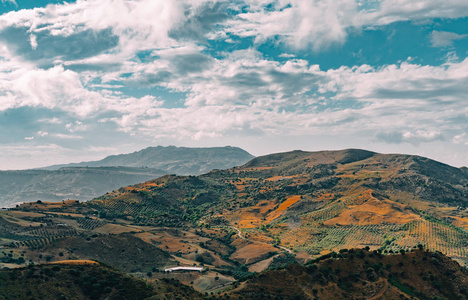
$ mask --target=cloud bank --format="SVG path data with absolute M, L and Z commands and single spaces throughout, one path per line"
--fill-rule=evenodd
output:
M 23 115 L 29 125 L 17 129 L 21 137 L 5 139 L 17 143 L 3 146 L 23 149 L 25 141 L 47 150 L 47 145 L 58 145 L 59 149 L 70 149 L 77 146 L 76 140 L 80 140 L 82 148 L 105 149 L 98 141 L 101 135 L 114 135 L 113 145 L 123 136 L 140 144 L 145 140 L 151 143 L 225 140 L 229 138 L 303 136 L 365 136 L 371 143 L 418 146 L 430 143 L 465 145 L 468 126 L 468 109 L 465 101 L 468 90 L 468 59 L 465 52 L 461 59 L 456 43 L 464 41 L 468 33 L 456 33 L 435 23 L 448 19 L 460 23 L 468 17 L 468 2 L 456 0 L 406 1 L 395 0 L 373 1 L 307 1 L 293 0 L 209 1 L 195 0 L 173 1 L 81 0 L 74 2 L 14 11 L 0 15 L 0 113 L 7 115 L 16 112 L 33 111 L 28 115 Z M 412 57 L 390 63 L 349 64 L 331 68 L 322 68 L 320 58 L 344 48 L 363 32 L 376 33 L 389 31 L 399 24 L 411 24 L 429 30 L 426 38 L 427 48 L 448 49 L 451 53 L 441 53 L 439 61 L 427 64 Z M 392 40 L 396 29 L 392 29 L 384 42 Z M 12 124 L 5 121 L 2 126 L 7 130 Z

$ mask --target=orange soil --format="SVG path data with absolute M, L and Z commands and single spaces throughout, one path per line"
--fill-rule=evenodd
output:
M 238 218 L 237 224 L 239 228 L 254 228 L 259 227 L 262 223 L 262 217 L 270 210 L 274 208 L 275 204 L 271 201 L 262 201 L 255 206 L 247 208 L 242 209 Z
M 296 195 L 288 198 L 287 200 L 280 204 L 280 205 L 276 210 L 272 212 L 267 216 L 266 221 L 268 223 L 281 216 L 281 214 L 291 206 L 301 200 L 301 196 L 300 195 Z
M 190 232 L 182 231 L 176 236 L 172 235 L 170 231 L 165 230 L 151 233 L 146 232 L 140 233 L 135 234 L 135 236 L 150 244 L 157 243 L 159 248 L 171 252 L 176 252 L 178 251 L 185 254 L 193 252 L 197 250 L 202 250 L 198 244 L 201 242 L 206 242 L 210 239 L 202 237 Z
M 295 195 L 290 197 L 278 207 L 277 211 L 283 211 L 290 207 L 292 205 L 301 200 L 301 196 L 299 195 Z
M 464 217 L 460 217 L 452 216 L 450 217 L 454 219 L 457 220 L 453 222 L 453 225 L 467 229 L 468 229 L 468 218 Z
M 243 191 L 248 185 L 249 182 L 253 180 L 253 178 L 243 178 L 239 180 L 241 181 L 236 181 L 234 180 L 230 182 L 231 184 L 235 185 L 235 186 L 239 191 Z
M 272 246 L 264 244 L 256 243 L 249 243 L 244 246 L 239 247 L 232 255 L 231 258 L 240 262 L 246 264 L 252 263 L 257 261 L 270 252 L 278 252 L 278 249 Z
M 235 184 L 236 188 L 240 191 L 243 191 L 244 190 L 246 186 L 243 184 Z
M 355 206 L 341 213 L 338 217 L 325 221 L 323 225 L 367 225 L 387 223 L 398 224 L 403 224 L 422 219 L 410 210 L 407 206 L 388 200 L 381 201 L 374 198 L 360 205 Z
M 300 228 L 290 230 L 286 232 L 280 236 L 281 244 L 285 246 L 290 246 L 294 247 L 306 245 L 311 243 L 318 238 L 315 235 L 319 233 L 316 229 L 305 227 L 298 227 Z
M 248 234 L 248 238 L 251 240 L 258 241 L 264 243 L 272 243 L 274 242 L 273 238 L 270 237 L 262 233 L 263 232 L 249 232 Z
M 276 176 L 269 178 L 265 179 L 265 181 L 277 181 L 282 180 L 289 179 L 300 176 L 298 175 L 294 175 L 292 176 Z
M 322 193 L 324 194 L 320 194 L 318 197 L 319 200 L 329 200 L 334 198 L 336 196 L 332 193 Z
M 163 186 L 164 183 L 160 182 L 162 183 L 150 182 L 147 182 L 143 183 L 143 186 L 146 187 L 158 187 Z

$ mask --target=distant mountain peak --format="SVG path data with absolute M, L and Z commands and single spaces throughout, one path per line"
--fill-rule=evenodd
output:
M 65 167 L 113 167 L 117 166 L 130 167 L 145 167 L 159 169 L 169 173 L 173 173 L 181 175 L 196 175 L 205 173 L 215 169 L 225 169 L 244 164 L 255 157 L 241 148 L 229 146 L 221 147 L 203 147 L 197 148 L 171 146 L 153 146 L 145 148 L 141 150 L 126 154 L 121 154 L 108 156 L 101 160 L 50 166 L 42 169 L 49 170 L 56 170 Z

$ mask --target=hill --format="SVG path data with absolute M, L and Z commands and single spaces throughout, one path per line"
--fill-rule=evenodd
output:
M 56 171 L 36 170 L 0 171 L 0 207 L 10 206 L 19 203 L 39 200 L 56 201 L 60 201 L 64 199 L 71 199 L 88 200 L 125 185 L 133 184 L 155 178 L 163 175 L 166 173 L 160 170 L 147 168 L 118 167 L 106 167 L 84 168 L 62 168 Z
M 4 254 L 0 258 L 0 267 L 15 267 L 71 259 L 97 259 L 111 266 L 148 280 L 175 279 L 201 292 L 218 294 L 236 287 L 230 297 L 252 298 L 239 289 L 250 285 L 238 283 L 255 277 L 255 273 L 283 268 L 292 262 L 307 265 L 324 255 L 336 257 L 336 253 L 346 253 L 346 249 L 369 248 L 366 260 L 372 250 L 391 260 L 394 253 L 405 252 L 406 257 L 420 245 L 433 252 L 448 256 L 461 265 L 468 265 L 468 219 L 467 202 L 468 178 L 465 169 L 455 168 L 423 157 L 397 154 L 382 154 L 356 149 L 313 152 L 294 151 L 255 158 L 244 165 L 225 170 L 214 170 L 204 175 L 194 176 L 167 175 L 142 183 L 117 189 L 85 203 L 70 201 L 56 203 L 43 201 L 23 204 L 16 208 L 0 211 L 0 245 Z M 390 278 L 395 271 L 386 269 L 379 272 L 376 284 L 359 275 L 358 285 L 365 285 L 379 291 L 388 283 L 402 291 L 403 297 L 410 295 L 402 277 L 397 282 Z M 178 266 L 195 266 L 207 268 L 204 272 L 166 273 L 160 269 Z M 334 294 L 326 287 L 341 284 L 325 274 L 327 286 L 311 287 L 329 298 Z M 386 299 L 401 295 L 392 287 Z M 349 292 L 359 298 L 361 291 L 355 287 Z M 416 290 L 426 293 L 429 289 L 414 286 Z M 348 292 L 338 285 L 338 295 Z M 445 297 L 447 291 L 433 294 Z M 299 277 L 309 278 L 298 270 Z M 308 294 L 311 290 L 296 287 Z M 393 266 L 400 262 L 387 262 Z
M 468 272 L 442 254 L 419 251 L 396 255 L 382 255 L 376 251 L 374 252 L 353 249 L 343 251 L 339 254 L 334 253 L 335 258 L 328 258 L 318 262 L 304 266 L 293 264 L 289 265 L 283 269 L 269 270 L 259 274 L 248 280 L 238 288 L 231 292 L 232 296 L 242 297 L 246 299 L 274 299 L 280 297 L 284 299 L 468 299 Z
M 33 265 L 24 268 L 0 270 L 0 299 L 171 299 L 328 299 L 458 299 L 468 299 L 468 271 L 439 252 L 427 252 L 423 250 L 416 250 L 409 253 L 383 255 L 377 251 L 370 252 L 364 249 L 347 249 L 340 252 L 324 256 L 306 265 L 300 265 L 293 263 L 267 270 L 236 282 L 231 286 L 220 291 L 215 292 L 213 296 L 204 295 L 183 284 L 178 280 L 167 278 L 144 280 L 129 276 L 107 266 L 91 261 L 63 261 L 51 264 Z
M 150 147 L 134 153 L 110 156 L 100 161 L 87 162 L 65 165 L 58 165 L 34 170 L 0 171 L 0 207 L 7 207 L 19 203 L 38 200 L 53 201 L 60 201 L 64 199 L 77 199 L 83 201 L 89 200 L 121 187 L 142 182 L 159 177 L 165 174 L 189 174 L 193 175 L 207 172 L 216 169 L 224 169 L 243 164 L 254 157 L 240 148 L 230 147 L 207 148 L 159 147 Z
M 190 288 L 172 280 L 159 280 L 150 285 L 144 281 L 122 273 L 112 268 L 90 261 L 81 263 L 73 262 L 66 262 L 55 264 L 41 265 L 9 270 L 0 270 L 0 299 L 130 299 L 138 300 L 145 299 L 175 299 L 190 298 L 194 299 L 201 298 L 199 293 Z
M 150 224 L 159 226 L 216 225 L 233 226 L 264 241 L 268 241 L 314 256 L 323 252 L 347 247 L 368 246 L 390 250 L 408 249 L 421 243 L 433 250 L 438 250 L 467 262 L 466 241 L 468 234 L 463 228 L 468 226 L 468 213 L 465 208 L 468 203 L 468 176 L 463 170 L 417 156 L 394 154 L 380 154 L 362 150 L 351 149 L 340 151 L 307 152 L 296 151 L 255 158 L 243 166 L 225 170 L 218 170 L 196 177 L 165 176 L 148 182 L 120 189 L 87 203 L 87 207 L 106 213 L 107 219 L 136 217 L 140 224 Z
M 236 147 L 229 147 L 195 148 L 168 146 L 169 147 L 158 146 L 156 147 L 149 147 L 142 150 L 127 154 L 113 155 L 98 161 L 75 163 L 64 165 L 57 165 L 43 168 L 49 170 L 55 170 L 64 167 L 91 167 L 114 166 L 137 167 L 146 167 L 164 170 L 165 174 L 192 175 L 196 175 L 205 173 L 215 169 L 226 169 L 243 164 L 255 157 L 245 151 Z

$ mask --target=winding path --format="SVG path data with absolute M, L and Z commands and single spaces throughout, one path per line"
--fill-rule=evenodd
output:
M 274 245 L 267 243 L 259 241 L 253 240 L 251 240 L 243 236 L 242 235 L 240 230 L 236 227 L 232 226 L 237 232 L 238 237 L 244 240 L 249 241 L 253 243 L 258 243 L 267 245 L 276 247 L 277 248 L 281 249 L 288 252 L 289 254 L 293 254 L 293 252 L 289 249 L 279 245 Z

